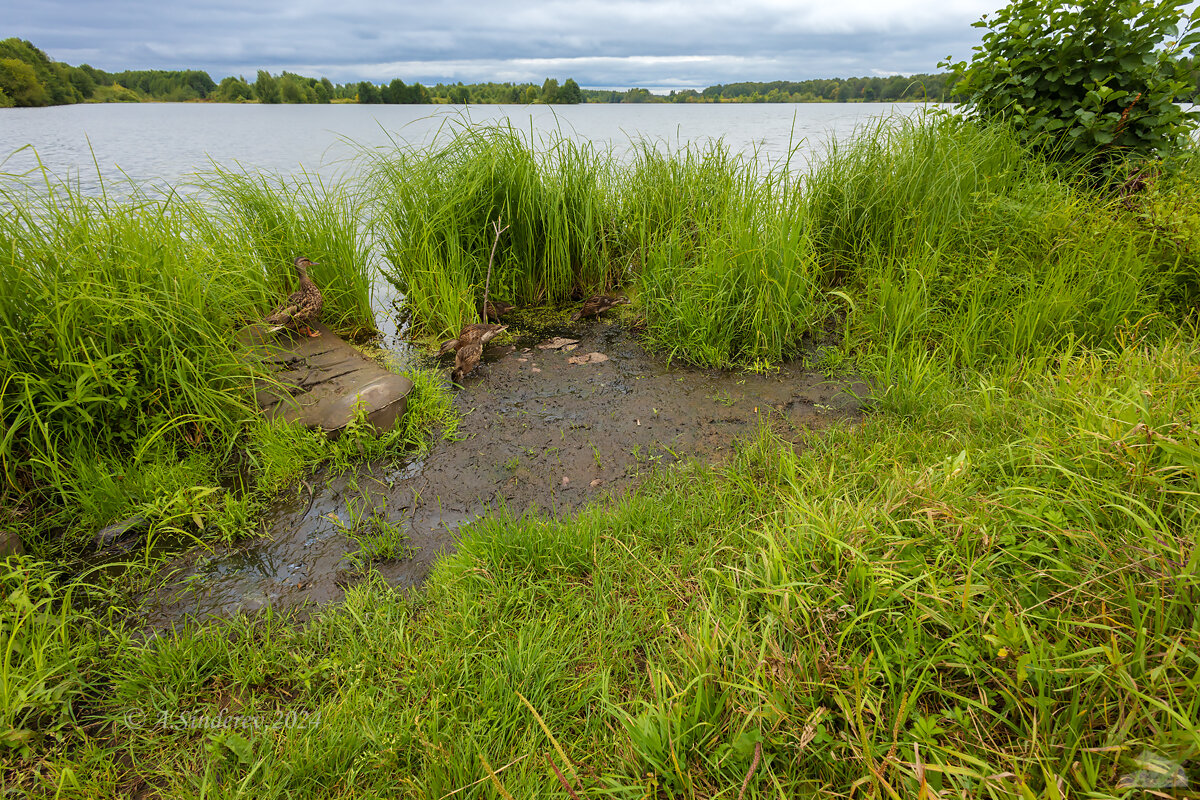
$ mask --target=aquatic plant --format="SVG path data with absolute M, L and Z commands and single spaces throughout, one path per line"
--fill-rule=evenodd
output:
M 767 365 L 794 356 L 838 318 L 847 322 L 848 341 L 863 351 L 919 340 L 946 345 L 961 364 L 1017 358 L 1034 350 L 1050 352 L 1071 340 L 1111 346 L 1117 328 L 1158 309 L 1159 298 L 1173 291 L 1176 251 L 1138 218 L 1052 167 L 1001 128 L 988 128 L 948 114 L 934 113 L 918 119 L 881 121 L 845 141 L 830 143 L 820 161 L 802 172 L 795 156 L 767 166 L 755 154 L 735 155 L 722 143 L 672 149 L 653 142 L 637 142 L 630 160 L 618 163 L 557 134 L 535 145 L 508 127 L 469 126 L 451 129 L 442 143 L 374 157 L 381 245 L 388 255 L 388 276 L 403 292 L 417 328 L 432 336 L 448 336 L 477 315 L 494 224 L 502 218 L 510 228 L 502 241 L 496 292 L 522 303 L 558 303 L 590 287 L 620 285 L 636 297 L 648 340 L 673 357 L 715 367 Z
M 417 324 L 435 337 L 452 336 L 462 325 L 477 321 L 496 222 L 507 229 L 499 242 L 491 285 L 492 296 L 522 305 L 565 302 L 574 291 L 598 291 L 622 280 L 621 270 L 611 257 L 612 206 L 607 180 L 612 158 L 588 145 L 560 135 L 541 142 L 541 148 L 509 125 L 475 126 L 456 123 L 429 148 L 400 148 L 372 157 L 374 182 L 379 204 L 376 237 L 386 256 L 385 274 L 400 288 Z

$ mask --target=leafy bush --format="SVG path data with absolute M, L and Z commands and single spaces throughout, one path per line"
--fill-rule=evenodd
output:
M 1196 118 L 1195 112 L 1183 110 L 1176 102 L 1190 86 L 1184 51 L 1200 40 L 1200 32 L 1179 33 L 1185 0 L 1111 3 L 1100 0 L 1015 0 L 990 19 L 985 15 L 975 26 L 989 29 L 970 63 L 943 64 L 966 74 L 956 90 L 969 96 L 965 107 L 987 120 L 1008 122 L 1026 142 L 1038 145 L 1061 159 L 1081 161 L 1099 171 L 1125 157 L 1162 157 L 1179 149 Z

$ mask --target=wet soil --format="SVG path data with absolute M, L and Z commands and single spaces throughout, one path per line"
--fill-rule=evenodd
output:
M 562 516 L 591 503 L 607 503 L 636 487 L 655 469 L 681 459 L 723 460 L 737 439 L 752 435 L 762 422 L 786 437 L 857 416 L 865 385 L 830 380 L 795 363 L 763 375 L 690 368 L 647 352 L 637 338 L 616 324 L 600 321 L 540 333 L 485 349 L 482 365 L 464 379 L 455 401 L 462 418 L 458 442 L 438 441 L 422 460 L 402 465 L 375 464 L 339 477 L 313 476 L 294 498 L 276 508 L 267 538 L 208 553 L 188 553 L 166 567 L 171 579 L 146 602 L 147 623 L 153 627 L 271 607 L 302 610 L 340 599 L 345 586 L 362 576 L 350 555 L 359 547 L 343 533 L 352 517 L 372 514 L 402 528 L 409 539 L 403 557 L 373 565 L 388 582 L 400 587 L 419 586 L 440 555 L 453 550 L 460 529 L 479 516 L 505 506 L 514 516 L 530 511 Z M 579 340 L 577 345 L 556 349 L 537 347 L 556 336 Z

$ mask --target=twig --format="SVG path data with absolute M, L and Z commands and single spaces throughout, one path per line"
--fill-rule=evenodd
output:
M 488 269 L 485 284 L 485 290 L 480 314 L 482 323 L 486 324 L 488 322 L 487 313 L 487 307 L 494 256 L 497 248 L 499 239 L 501 235 L 509 226 L 499 227 L 502 217 L 493 222 L 493 227 L 495 230 L 495 236 L 489 259 Z
M 738 800 L 742 800 L 749 783 L 760 763 L 762 752 L 761 740 L 755 743 L 755 750 L 751 765 L 745 777 L 740 792 L 739 790 Z
M 578 796 L 566 779 L 555 763 L 551 755 L 547 752 L 546 756 L 552 768 L 558 779 L 571 798 L 574 800 L 579 800 Z

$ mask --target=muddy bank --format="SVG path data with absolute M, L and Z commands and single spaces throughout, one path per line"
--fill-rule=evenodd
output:
M 166 567 L 173 578 L 147 602 L 147 621 L 156 628 L 183 620 L 255 610 L 267 605 L 288 609 L 340 599 L 343 587 L 360 574 L 346 556 L 357 549 L 342 527 L 365 512 L 402 527 L 408 538 L 405 556 L 374 565 L 387 581 L 402 588 L 419 585 L 440 555 L 453 549 L 460 527 L 502 505 L 517 515 L 531 509 L 554 515 L 568 514 L 591 502 L 606 502 L 638 485 L 653 469 L 686 458 L 720 461 L 736 439 L 752 434 L 762 420 L 784 436 L 859 415 L 856 396 L 866 387 L 826 380 L 821 374 L 790 365 L 765 375 L 704 370 L 666 363 L 665 358 L 647 353 L 635 336 L 609 322 L 586 322 L 568 329 L 550 330 L 485 350 L 483 364 L 464 380 L 455 402 L 462 417 L 458 441 L 436 443 L 424 459 L 400 466 L 380 463 L 331 480 L 317 474 L 300 493 L 275 511 L 268 538 L 207 554 L 189 553 Z M 549 350 L 537 347 L 556 336 L 578 340 L 578 344 Z

